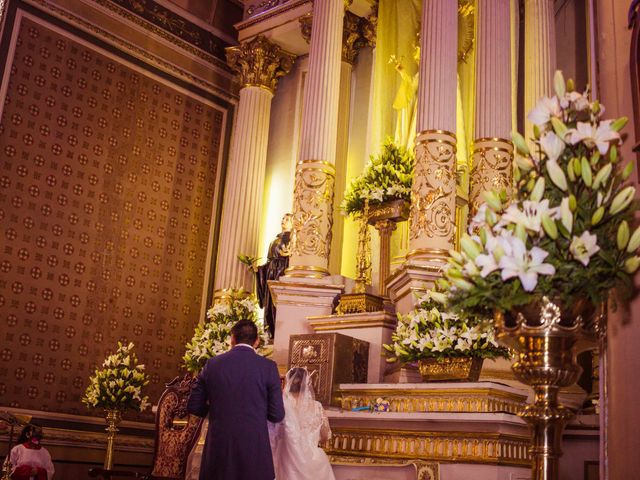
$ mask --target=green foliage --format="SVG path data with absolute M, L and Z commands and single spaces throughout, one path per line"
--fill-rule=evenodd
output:
M 351 181 L 345 192 L 341 208 L 348 215 L 362 212 L 367 198 L 370 206 L 397 199 L 410 200 L 411 186 L 413 177 L 414 159 L 413 153 L 400 146 L 395 145 L 391 140 L 387 140 L 384 144 L 380 155 L 371 157 L 363 173 Z

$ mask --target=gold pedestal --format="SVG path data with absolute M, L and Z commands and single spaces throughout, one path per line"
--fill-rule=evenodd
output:
M 512 368 L 518 380 L 534 389 L 534 403 L 524 408 L 520 415 L 530 426 L 532 437 L 530 452 L 532 459 L 532 480 L 558 480 L 562 435 L 565 426 L 575 413 L 558 402 L 559 389 L 571 386 L 578 380 L 582 370 L 575 359 L 578 353 L 595 346 L 595 335 L 590 327 L 585 329 L 583 321 L 595 314 L 588 304 L 578 302 L 570 308 L 562 309 L 544 296 L 540 301 L 521 307 L 516 311 L 508 313 L 496 312 L 495 325 L 499 340 L 507 346 L 515 350 L 517 359 Z
M 483 362 L 483 358 L 465 357 L 456 357 L 452 358 L 431 358 L 418 361 L 419 372 L 425 381 L 454 381 L 477 382 L 479 378 Z
M 104 463 L 104 470 L 111 470 L 113 465 L 113 455 L 115 438 L 116 434 L 119 430 L 117 427 L 121 421 L 121 411 L 117 409 L 106 409 L 106 416 L 107 428 L 105 429 L 107 433 L 107 445 Z
M 382 297 L 366 293 L 352 293 L 350 294 L 342 294 L 336 311 L 337 315 L 343 315 L 357 313 L 376 312 L 384 310 L 384 300 Z

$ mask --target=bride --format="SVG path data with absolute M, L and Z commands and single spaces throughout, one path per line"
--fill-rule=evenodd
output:
M 311 376 L 306 369 L 297 367 L 290 369 L 286 376 L 285 385 L 283 396 L 285 411 L 285 418 L 280 424 L 269 424 L 275 471 L 277 480 L 335 480 L 329 460 L 325 453 L 318 445 L 319 441 L 325 441 L 331 438 L 331 433 L 327 417 L 320 403 L 316 401 L 311 382 Z

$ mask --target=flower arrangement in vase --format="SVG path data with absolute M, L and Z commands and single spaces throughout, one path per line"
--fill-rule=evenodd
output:
M 446 304 L 446 297 L 441 293 L 428 291 L 419 301 L 418 307 L 406 315 L 398 315 L 398 322 L 390 344 L 384 345 L 388 357 L 387 361 L 418 362 L 421 373 L 426 380 L 477 380 L 483 358 L 509 357 L 508 349 L 500 347 L 496 341 L 492 322 L 487 319 L 463 317 L 450 311 Z
M 149 406 L 148 397 L 142 395 L 142 388 L 150 382 L 145 370 L 145 366 L 138 363 L 138 359 L 133 350 L 134 344 L 123 345 L 119 342 L 117 351 L 105 359 L 101 369 L 96 369 L 94 376 L 90 377 L 90 382 L 81 401 L 89 408 L 101 408 L 105 410 L 105 416 L 107 424 L 107 442 L 104 465 L 105 470 L 111 470 L 113 463 L 113 455 L 115 438 L 124 410 L 131 409 L 144 410 Z
M 102 408 L 106 410 L 118 410 L 123 411 L 129 409 L 144 410 L 149 406 L 148 397 L 142 395 L 142 388 L 149 383 L 148 375 L 144 372 L 145 366 L 139 363 L 136 355 L 133 350 L 134 344 L 123 345 L 119 341 L 117 351 L 105 359 L 101 369 L 97 369 L 92 377 L 81 401 L 90 408 Z
M 471 223 L 469 235 L 462 236 L 460 252 L 450 252 L 450 265 L 439 285 L 456 311 L 483 316 L 493 315 L 499 341 L 513 348 L 517 361 L 511 366 L 517 378 L 535 389 L 534 402 L 519 413 L 532 428 L 532 479 L 557 480 L 563 428 L 574 412 L 558 403 L 558 390 L 576 383 L 581 372 L 575 356 L 581 351 L 605 344 L 606 301 L 612 288 L 632 289 L 632 276 L 640 266 L 640 227 L 631 232 L 630 226 L 634 209 L 635 187 L 626 183 L 634 169 L 631 162 L 624 165 L 619 154 L 620 133 L 628 119 L 603 120 L 604 107 L 575 90 L 572 81 L 566 82 L 558 71 L 554 78 L 555 96 L 542 98 L 528 116 L 534 127 L 534 137 L 529 144 L 517 132 L 511 136 L 517 151 L 515 174 L 515 196 L 509 202 L 504 192 L 491 191 L 485 194 L 485 202 Z
M 369 207 L 374 208 L 378 205 L 393 200 L 410 200 L 411 186 L 413 177 L 414 159 L 413 152 L 395 144 L 391 140 L 387 140 L 383 145 L 381 153 L 377 156 L 371 156 L 369 161 L 363 173 L 356 178 L 352 179 L 345 192 L 341 207 L 342 211 L 347 215 L 361 214 L 365 207 L 365 200 L 368 200 Z
M 185 368 L 190 372 L 196 374 L 202 369 L 208 359 L 228 351 L 231 347 L 231 330 L 234 324 L 240 320 L 251 320 L 257 325 L 259 337 L 262 339 L 259 353 L 266 355 L 270 351 L 264 346 L 268 339 L 262 320 L 258 317 L 258 305 L 255 297 L 242 290 L 230 290 L 227 298 L 211 307 L 207 312 L 207 321 L 197 326 L 191 341 L 187 343 L 183 361 Z

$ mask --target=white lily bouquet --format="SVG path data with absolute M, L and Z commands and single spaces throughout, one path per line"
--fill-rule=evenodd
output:
M 241 320 L 251 320 L 258 326 L 258 334 L 261 339 L 261 345 L 258 352 L 264 354 L 268 353 L 265 344 L 268 339 L 262 320 L 258 317 L 258 304 L 254 295 L 248 296 L 243 290 L 231 290 L 228 298 L 224 301 L 216 304 L 207 311 L 207 317 L 208 321 L 196 327 L 193 338 L 187 343 L 183 361 L 185 368 L 192 373 L 198 373 L 204 366 L 207 360 L 225 352 L 231 348 L 231 330 L 235 323 Z
M 631 162 L 623 166 L 618 151 L 621 140 L 619 132 L 628 119 L 602 120 L 604 107 L 574 89 L 572 80 L 566 83 L 558 71 L 554 78 L 555 96 L 542 99 L 527 117 L 535 126 L 531 150 L 522 136 L 516 133 L 512 137 L 517 150 L 515 174 L 516 188 L 514 198 L 508 203 L 505 192 L 487 192 L 483 205 L 471 223 L 469 234 L 461 239 L 461 252 L 450 252 L 450 266 L 439 286 L 449 291 L 449 302 L 459 311 L 490 318 L 496 309 L 505 312 L 537 301 L 545 296 L 568 307 L 583 303 L 595 306 L 604 301 L 612 288 L 624 285 L 631 286 L 631 276 L 639 267 L 640 228 L 630 232 L 635 187 L 624 184 L 634 169 Z
M 365 200 L 369 200 L 369 206 L 374 206 L 389 201 L 401 199 L 410 201 L 411 186 L 413 178 L 414 158 L 413 152 L 394 144 L 391 140 L 387 140 L 384 144 L 380 155 L 371 157 L 363 173 L 359 176 L 351 180 L 345 192 L 341 208 L 346 215 L 357 214 L 363 212 L 365 207 Z
M 393 343 L 383 345 L 387 353 L 387 362 L 399 361 L 408 362 L 433 358 L 472 357 L 483 358 L 509 357 L 508 349 L 499 346 L 495 338 L 492 320 L 467 318 L 463 319 L 456 314 L 449 311 L 445 305 L 446 299 L 443 293 L 428 291 L 419 301 L 419 307 L 405 315 L 399 315 L 396 330 L 392 336 Z
M 122 345 L 119 341 L 117 351 L 105 359 L 101 369 L 96 369 L 94 376 L 90 377 L 90 382 L 81 401 L 90 408 L 100 408 L 123 411 L 129 409 L 145 410 L 150 404 L 146 395 L 142 396 L 142 388 L 149 383 L 148 375 L 144 372 L 145 366 L 138 363 L 137 357 L 133 351 L 134 344 Z

